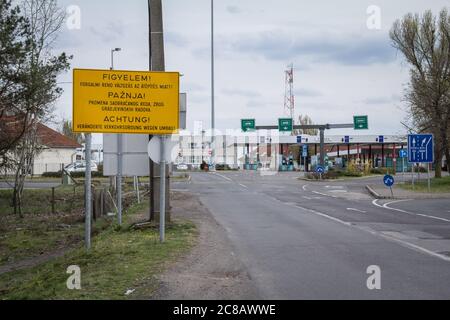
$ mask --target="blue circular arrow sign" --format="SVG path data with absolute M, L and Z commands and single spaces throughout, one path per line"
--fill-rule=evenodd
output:
M 383 179 L 384 184 L 388 187 L 390 187 L 394 184 L 394 180 L 393 176 L 386 174 Z
M 319 166 L 316 167 L 316 172 L 320 174 L 324 173 L 324 167 L 323 167 L 319 165 Z

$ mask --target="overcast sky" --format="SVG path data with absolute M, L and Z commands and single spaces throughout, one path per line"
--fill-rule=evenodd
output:
M 393 22 L 409 12 L 420 13 L 429 8 L 436 13 L 448 4 L 448 0 L 397 0 L 393 1 L 339 0 L 322 0 L 312 1 L 289 0 L 215 0 L 216 98 L 216 127 L 223 129 L 240 127 L 240 118 L 256 118 L 257 124 L 276 124 L 279 117 L 286 116 L 283 106 L 286 66 L 294 63 L 295 115 L 307 114 L 317 123 L 351 123 L 354 114 L 368 114 L 370 129 L 363 134 L 396 134 L 405 132 L 400 123 L 406 115 L 402 101 L 403 89 L 408 81 L 408 67 L 391 45 L 388 34 Z M 127 70 L 148 70 L 147 0 L 58 0 L 62 9 L 75 4 L 81 9 L 81 28 L 77 30 L 64 29 L 54 50 L 73 54 L 72 68 L 110 68 L 110 48 L 121 47 L 122 51 L 115 54 L 115 68 Z M 166 71 L 179 71 L 185 75 L 181 79 L 181 91 L 188 93 L 188 129 L 193 129 L 195 120 L 202 120 L 206 129 L 210 124 L 210 0 L 163 0 L 163 7 Z M 72 92 L 70 84 L 62 84 L 65 92 L 57 104 L 57 115 L 72 118 Z M 374 4 L 381 9 L 381 26 L 380 30 L 367 28 L 367 7 Z M 60 82 L 70 82 L 72 76 L 71 72 L 60 76 Z M 355 133 L 346 131 L 334 130 L 328 134 Z M 99 134 L 94 140 L 101 141 Z

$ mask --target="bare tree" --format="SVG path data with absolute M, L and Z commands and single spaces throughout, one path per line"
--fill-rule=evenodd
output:
M 405 98 L 412 116 L 412 123 L 419 132 L 430 132 L 434 134 L 435 140 L 435 177 L 441 177 L 441 164 L 444 153 L 448 153 L 449 148 L 450 92 L 450 17 L 446 9 L 442 9 L 438 18 L 434 17 L 431 11 L 426 11 L 421 17 L 417 14 L 408 14 L 401 20 L 395 22 L 390 32 L 390 36 L 394 47 L 401 52 L 411 67 L 410 72 L 410 82 L 405 94 Z
M 64 119 L 63 119 L 60 124 L 59 132 L 64 135 L 72 139 L 72 140 L 76 141 L 80 144 L 84 143 L 84 135 L 81 133 L 77 133 L 73 132 L 72 127 L 72 121 Z
M 298 124 L 301 125 L 309 125 L 313 124 L 313 122 L 311 118 L 307 115 L 299 115 L 298 120 Z M 312 135 L 314 136 L 318 134 L 318 130 L 316 129 L 300 129 L 298 130 L 294 130 L 294 134 L 303 134 Z
M 13 202 L 15 212 L 21 213 L 21 207 L 22 193 L 26 175 L 30 174 L 30 169 L 35 157 L 40 149 L 39 136 L 37 131 L 38 123 L 45 122 L 51 118 L 55 101 L 61 96 L 62 89 L 57 86 L 57 76 L 69 68 L 68 57 L 63 53 L 54 57 L 51 52 L 52 46 L 64 21 L 65 16 L 63 11 L 59 9 L 55 0 L 22 0 L 22 12 L 28 24 L 28 30 L 26 38 L 30 45 L 27 51 L 21 81 L 23 88 L 15 107 L 19 110 L 13 113 L 22 117 L 27 125 L 27 129 L 12 152 L 15 166 Z

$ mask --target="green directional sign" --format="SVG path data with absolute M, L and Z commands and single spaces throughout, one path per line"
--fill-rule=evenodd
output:
M 353 117 L 354 121 L 354 129 L 357 130 L 368 129 L 368 116 L 366 115 L 362 116 L 355 116 Z
M 278 130 L 284 132 L 292 132 L 293 129 L 292 120 L 291 118 L 282 118 L 278 119 Z
M 243 132 L 251 131 L 255 130 L 255 119 L 241 119 L 241 128 Z

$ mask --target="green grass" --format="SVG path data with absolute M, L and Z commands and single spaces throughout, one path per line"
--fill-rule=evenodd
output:
M 30 189 L 24 190 L 23 203 L 23 216 L 15 215 L 11 204 L 12 190 L 0 190 L 0 265 L 2 265 L 56 250 L 81 241 L 83 234 L 83 217 L 82 213 L 84 202 L 82 188 L 73 189 L 72 187 L 55 188 L 55 214 L 51 214 L 51 189 Z M 101 221 L 95 225 L 96 230 L 105 227 L 105 221 Z
M 34 214 L 51 214 L 51 206 L 52 192 L 51 188 L 46 188 L 44 189 L 26 189 L 23 191 L 22 202 L 23 215 Z M 82 208 L 84 199 L 84 190 L 82 185 L 75 188 L 73 186 L 55 187 L 55 211 L 59 213 L 69 213 L 75 210 L 79 210 Z M 12 206 L 12 198 L 13 190 L 9 189 L 0 190 L 0 216 L 3 216 L 13 214 L 14 210 Z
M 33 268 L 6 273 L 0 276 L 0 299 L 122 299 L 142 297 L 148 297 L 158 286 L 154 276 L 163 271 L 167 264 L 191 247 L 196 237 L 196 229 L 192 223 L 185 221 L 178 221 L 168 224 L 166 232 L 166 243 L 159 244 L 159 234 L 156 227 L 140 230 L 134 230 L 128 227 L 139 213 L 146 211 L 146 202 L 139 205 L 132 206 L 124 216 L 124 225 L 120 227 L 116 225 L 112 225 L 92 239 L 92 249 L 88 252 L 82 247 L 72 250 L 64 256 L 53 260 Z M 66 282 L 69 276 L 66 272 L 69 265 L 78 265 L 81 269 L 81 290 L 69 290 L 66 286 Z M 137 289 L 132 295 L 126 296 L 125 292 L 129 289 Z
M 431 192 L 440 193 L 450 193 L 450 176 L 446 176 L 438 179 L 434 178 L 431 179 Z M 414 185 L 414 189 L 411 183 L 398 184 L 398 187 L 407 190 L 419 192 L 428 192 L 428 183 L 426 179 L 425 177 L 425 179 L 421 179 L 420 182 L 415 181 Z

